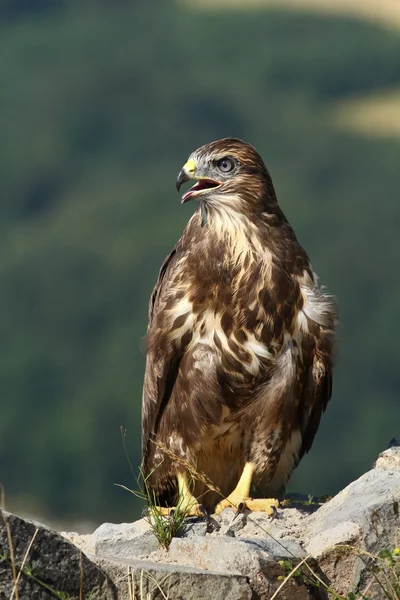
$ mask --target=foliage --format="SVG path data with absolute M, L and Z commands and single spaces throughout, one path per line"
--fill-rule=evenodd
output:
M 400 284 L 397 276 L 400 179 L 398 175 L 398 143 L 364 138 L 335 129 L 331 116 L 332 103 L 343 98 L 397 86 L 400 81 L 400 36 L 367 24 L 334 18 L 266 12 L 243 14 L 189 12 L 170 2 L 39 2 L 35 12 L 23 1 L 1 3 L 0 36 L 0 126 L 2 141 L 0 148 L 0 328 L 3 351 L 0 372 L 3 398 L 0 423 L 0 477 L 7 490 L 10 508 L 43 513 L 52 517 L 118 520 L 137 517 L 141 505 L 111 485 L 113 481 L 129 482 L 129 472 L 119 435 L 120 424 L 129 428 L 133 463 L 140 464 L 140 400 L 144 364 L 141 344 L 146 328 L 148 298 L 163 258 L 178 238 L 194 206 L 182 208 L 174 189 L 174 178 L 191 149 L 224 135 L 237 135 L 255 144 L 270 168 L 281 204 L 327 287 L 339 297 L 341 317 L 340 346 L 334 396 L 311 454 L 303 461 L 291 487 L 314 494 L 333 493 L 367 467 L 395 434 L 399 380 L 395 325 L 400 296 Z
M 148 479 L 150 475 L 146 477 L 140 469 L 137 481 L 137 487 L 133 490 L 126 487 L 120 484 L 116 484 L 144 502 L 147 506 L 145 513 L 145 518 L 156 538 L 160 547 L 168 550 L 173 538 L 177 536 L 182 530 L 191 507 L 185 507 L 183 503 L 184 498 L 181 498 L 177 506 L 168 510 L 158 506 L 155 495 L 148 485 Z

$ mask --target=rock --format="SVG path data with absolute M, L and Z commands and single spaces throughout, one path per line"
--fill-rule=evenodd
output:
M 91 534 L 79 534 L 75 532 L 60 532 L 60 535 L 65 538 L 77 547 L 84 553 L 87 555 L 94 552 L 91 539 Z
M 181 530 L 178 532 L 177 537 L 205 536 L 208 532 L 212 532 L 214 529 L 212 523 L 208 523 L 206 519 L 194 517 L 195 518 L 191 517 L 186 519 L 185 523 Z M 219 526 L 218 522 L 217 524 L 218 528 Z
M 313 537 L 306 547 L 308 553 L 317 558 L 325 553 L 330 548 L 336 545 L 343 544 L 354 544 L 360 538 L 361 532 L 360 526 L 351 521 L 345 521 L 331 528 L 324 530 Z
M 268 537 L 264 540 L 246 538 L 234 539 L 222 536 L 210 537 L 194 537 L 187 539 L 173 538 L 168 554 L 170 560 L 179 564 L 222 573 L 231 573 L 245 575 L 249 577 L 251 588 L 262 598 L 267 598 L 278 586 L 278 576 L 282 576 L 284 572 L 277 561 L 284 558 L 296 561 L 296 557 L 305 556 L 304 552 L 295 540 L 287 540 L 284 545 Z M 292 596 L 300 598 L 313 598 L 313 595 L 308 595 L 308 591 L 304 589 L 304 595 Z
M 160 564 L 146 561 L 124 560 L 114 561 L 98 558 L 95 560 L 116 583 L 118 590 L 118 600 L 126 600 L 151 598 L 151 600 L 163 600 L 167 598 L 173 600 L 253 600 L 254 596 L 247 577 L 239 574 L 225 573 L 219 573 L 212 570 L 203 570 L 177 565 Z
M 307 563 L 317 576 L 343 598 L 352 593 L 361 598 L 362 594 L 370 600 L 382 600 L 384 593 L 377 579 L 390 591 L 391 582 L 395 584 L 395 569 L 400 566 L 398 543 L 400 490 L 400 446 L 393 445 L 378 457 L 374 468 L 354 482 L 324 505 L 296 500 L 280 510 L 273 520 L 264 513 L 242 513 L 236 516 L 231 508 L 207 519 L 188 518 L 179 535 L 173 539 L 168 551 L 159 547 L 151 527 L 144 519 L 131 524 L 103 524 L 90 536 L 63 534 L 67 539 L 40 525 L 26 563 L 38 580 L 48 583 L 55 590 L 68 593 L 71 600 L 79 597 L 80 575 L 80 553 L 75 544 L 87 555 L 82 556 L 84 599 L 93 591 L 92 600 L 128 600 L 139 598 L 186 600 L 201 598 L 205 600 L 269 600 L 292 568 L 308 556 Z M 322 600 L 328 597 L 326 591 L 312 584 L 310 571 L 303 565 L 302 571 L 292 575 L 279 592 L 276 600 Z M 8 519 L 15 544 L 17 572 L 36 527 L 34 523 L 9 515 Z M 9 600 L 12 589 L 12 577 L 9 559 L 6 554 L 7 538 L 4 524 L 0 523 L 0 600 Z M 28 573 L 21 574 L 20 600 L 45 600 L 55 597 Z M 383 558 L 373 558 L 383 549 Z
M 149 524 L 144 518 L 133 523 L 126 523 L 118 524 L 104 523 L 92 534 L 90 542 L 88 546 L 88 550 L 98 556 L 108 556 L 116 558 L 129 558 L 143 556 L 147 556 L 158 548 L 158 542 Z
M 366 550 L 374 552 L 383 547 L 392 546 L 394 542 L 394 533 L 398 524 L 398 503 L 400 499 L 400 469 L 390 470 L 375 468 L 352 483 L 309 518 L 307 525 L 308 534 L 310 538 L 309 544 L 316 543 L 315 537 L 324 535 L 327 531 L 349 522 L 360 526 L 361 540 Z M 343 526 L 344 540 L 350 538 Z M 393 451 L 400 452 L 399 448 L 392 448 Z
M 391 470 L 400 468 L 400 454 L 398 445 L 394 445 L 394 441 L 398 444 L 396 440 L 393 440 L 390 447 L 379 455 L 374 467 L 377 468 L 387 469 Z
M 103 571 L 94 564 L 73 545 L 58 533 L 40 524 L 26 520 L 4 511 L 0 511 L 0 600 L 8 600 L 11 596 L 14 585 L 12 566 L 14 561 L 16 573 L 19 577 L 18 588 L 20 600 L 53 600 L 55 596 L 54 592 L 62 593 L 70 600 L 79 600 L 81 587 L 84 599 L 89 597 L 93 600 L 117 600 L 117 594 L 115 586 Z M 13 560 L 9 545 L 8 534 L 11 538 L 14 556 Z
M 286 508 L 278 510 L 278 517 L 271 520 L 271 518 L 263 512 L 246 513 L 243 526 L 238 527 L 235 531 L 235 537 L 254 537 L 259 538 L 272 537 L 273 539 L 294 538 L 301 538 L 301 534 L 304 528 L 304 524 L 309 516 L 311 509 L 302 507 L 301 509 L 297 508 Z
M 382 590 L 377 582 L 373 583 L 376 577 L 372 572 L 372 562 L 379 567 L 384 567 L 383 561 L 372 561 L 360 553 L 366 551 L 371 555 L 375 555 L 380 551 L 386 549 L 394 549 L 397 544 L 396 538 L 399 525 L 400 479 L 400 447 L 393 447 L 380 455 L 374 469 L 368 472 L 347 487 L 308 519 L 303 534 L 306 550 L 312 554 L 330 581 L 333 588 L 340 594 L 346 595 L 350 592 L 360 592 L 368 586 L 368 598 L 382 599 Z M 388 570 L 385 576 L 382 571 L 382 577 L 391 576 Z
M 220 518 L 220 528 L 216 530 L 218 534 L 233 537 L 238 533 L 243 530 L 246 526 L 248 521 L 247 514 L 243 513 L 236 514 L 232 509 L 226 509 L 221 513 Z

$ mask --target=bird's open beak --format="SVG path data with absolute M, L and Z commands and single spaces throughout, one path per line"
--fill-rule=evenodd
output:
M 194 160 L 189 159 L 182 168 L 177 178 L 176 183 L 177 190 L 179 191 L 183 183 L 185 183 L 191 179 L 195 179 L 196 170 L 197 166 Z M 184 202 L 183 198 L 187 195 L 182 198 L 182 203 Z
M 185 183 L 190 180 L 190 176 L 187 173 L 183 167 L 182 169 L 179 173 L 176 182 L 176 187 L 178 191 L 179 191 L 183 183 Z
M 194 160 L 190 159 L 183 167 L 178 176 L 176 182 L 178 192 L 183 184 L 192 179 L 197 180 L 196 184 L 187 192 L 183 196 L 181 202 L 182 204 L 196 197 L 207 190 L 222 186 L 222 182 L 216 181 L 196 174 L 196 164 Z

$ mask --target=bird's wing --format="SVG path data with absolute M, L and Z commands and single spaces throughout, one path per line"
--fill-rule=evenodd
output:
M 166 258 L 161 267 L 158 279 L 151 296 L 149 307 L 149 320 L 147 334 L 147 351 L 142 403 L 142 465 L 145 471 L 151 445 L 158 428 L 158 424 L 169 399 L 176 380 L 180 362 L 184 352 L 184 345 L 174 342 L 170 332 L 172 323 L 168 321 L 171 308 L 177 300 L 175 283 L 179 277 L 181 259 L 184 257 L 184 249 L 181 240 Z
M 299 458 L 310 450 L 321 419 L 322 414 L 325 410 L 332 394 L 332 376 L 334 353 L 334 332 L 337 319 L 336 310 L 332 298 L 322 292 L 318 287 L 314 289 L 314 302 L 319 305 L 320 312 L 312 311 L 306 316 L 307 322 L 308 335 L 303 338 L 303 363 L 306 367 L 302 405 L 304 410 L 302 420 L 303 425 L 302 438 L 302 446 Z

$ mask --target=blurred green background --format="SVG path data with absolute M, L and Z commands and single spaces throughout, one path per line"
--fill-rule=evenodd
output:
M 163 1 L 1 0 L 0 5 L 0 324 L 1 348 L 0 475 L 9 509 L 65 522 L 134 519 L 140 515 L 141 503 L 113 483 L 136 486 L 123 451 L 120 426 L 127 428 L 127 444 L 133 465 L 139 465 L 141 394 L 144 360 L 142 347 L 147 321 L 147 301 L 163 258 L 176 241 L 195 206 L 181 207 L 174 178 L 190 152 L 200 145 L 223 136 L 239 136 L 257 146 L 271 172 L 280 202 L 323 283 L 338 297 L 341 317 L 339 358 L 334 383 L 334 395 L 310 454 L 301 462 L 289 490 L 312 494 L 333 493 L 364 472 L 400 429 L 398 392 L 400 385 L 398 334 L 400 295 L 400 160 L 399 131 L 383 130 L 373 115 L 369 135 L 338 118 L 348 100 L 387 93 L 400 87 L 400 33 L 377 23 L 334 16 L 261 9 L 236 11 L 225 5 L 210 11 Z

